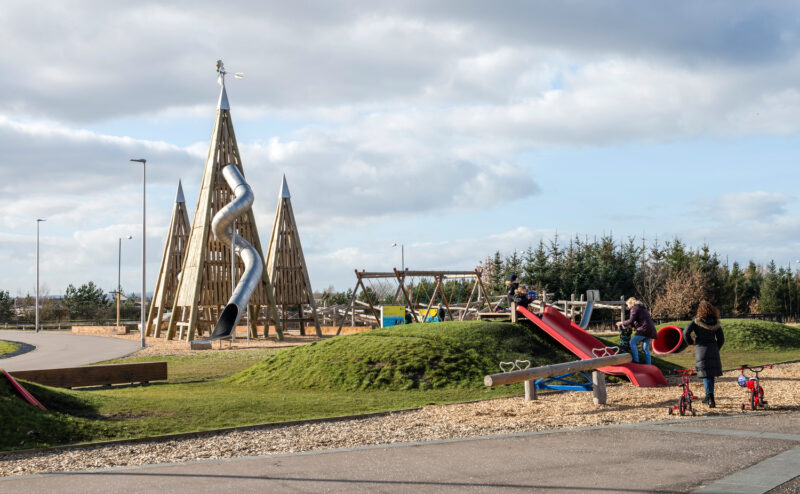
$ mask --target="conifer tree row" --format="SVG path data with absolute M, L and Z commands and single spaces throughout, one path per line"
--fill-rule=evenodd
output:
M 599 289 L 604 300 L 617 300 L 622 296 L 634 296 L 642 300 L 657 317 L 672 318 L 691 317 L 700 299 L 706 299 L 719 307 L 723 314 L 743 314 L 752 313 L 794 315 L 800 312 L 800 279 L 794 265 L 779 266 L 773 261 L 764 266 L 751 261 L 745 266 L 725 261 L 706 244 L 699 248 L 691 248 L 678 238 L 662 243 L 634 239 L 618 242 L 608 235 L 592 239 L 575 237 L 564 243 L 557 236 L 530 246 L 523 252 L 503 252 L 499 250 L 478 265 L 484 274 L 484 281 L 495 294 L 503 293 L 504 283 L 512 273 L 518 275 L 522 284 L 541 292 L 553 293 L 556 299 L 569 299 L 571 294 L 580 295 L 590 289 Z

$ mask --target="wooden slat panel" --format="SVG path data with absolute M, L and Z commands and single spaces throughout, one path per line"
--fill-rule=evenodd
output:
M 167 362 L 143 362 L 139 363 L 114 364 L 53 369 L 18 371 L 10 373 L 16 378 L 35 382 L 43 385 L 66 388 L 126 383 L 147 382 L 167 379 Z

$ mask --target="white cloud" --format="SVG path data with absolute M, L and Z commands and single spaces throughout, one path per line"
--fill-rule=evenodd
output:
M 740 225 L 746 222 L 756 222 L 762 225 L 771 224 L 780 216 L 784 215 L 787 211 L 787 205 L 795 199 L 783 193 L 771 193 L 763 191 L 753 191 L 755 192 L 730 193 L 721 195 L 708 202 L 700 200 L 701 213 L 730 224 Z

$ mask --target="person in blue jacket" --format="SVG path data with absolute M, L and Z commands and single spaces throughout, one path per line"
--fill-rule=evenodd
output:
M 707 301 L 703 300 L 699 305 L 695 317 L 683 331 L 685 341 L 690 345 L 695 345 L 696 366 L 697 376 L 702 378 L 706 395 L 702 402 L 706 404 L 711 408 L 715 408 L 714 387 L 715 377 L 722 376 L 722 366 L 719 351 L 724 343 L 724 335 L 719 320 L 719 310 Z M 692 339 L 692 333 L 695 333 L 696 337 Z

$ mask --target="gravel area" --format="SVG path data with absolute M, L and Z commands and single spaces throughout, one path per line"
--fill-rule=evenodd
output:
M 489 400 L 463 404 L 428 406 L 418 410 L 394 413 L 383 416 L 295 425 L 265 427 L 261 429 L 210 434 L 178 439 L 100 446 L 79 447 L 56 451 L 0 456 L 0 476 L 89 469 L 258 455 L 479 436 L 496 434 L 663 420 L 670 418 L 667 410 L 680 397 L 680 388 L 673 386 L 662 388 L 638 388 L 628 384 L 608 385 L 608 406 L 594 406 L 591 393 L 573 392 L 542 395 L 538 401 L 526 402 L 521 397 Z M 796 392 L 800 376 L 800 363 L 779 365 L 762 373 L 763 383 L 772 414 L 800 410 L 800 393 Z M 737 372 L 727 372 L 716 385 L 717 409 L 710 409 L 696 401 L 697 416 L 739 414 L 741 404 L 746 398 L 746 391 L 735 383 Z M 692 389 L 700 399 L 703 395 L 701 383 L 693 381 Z

